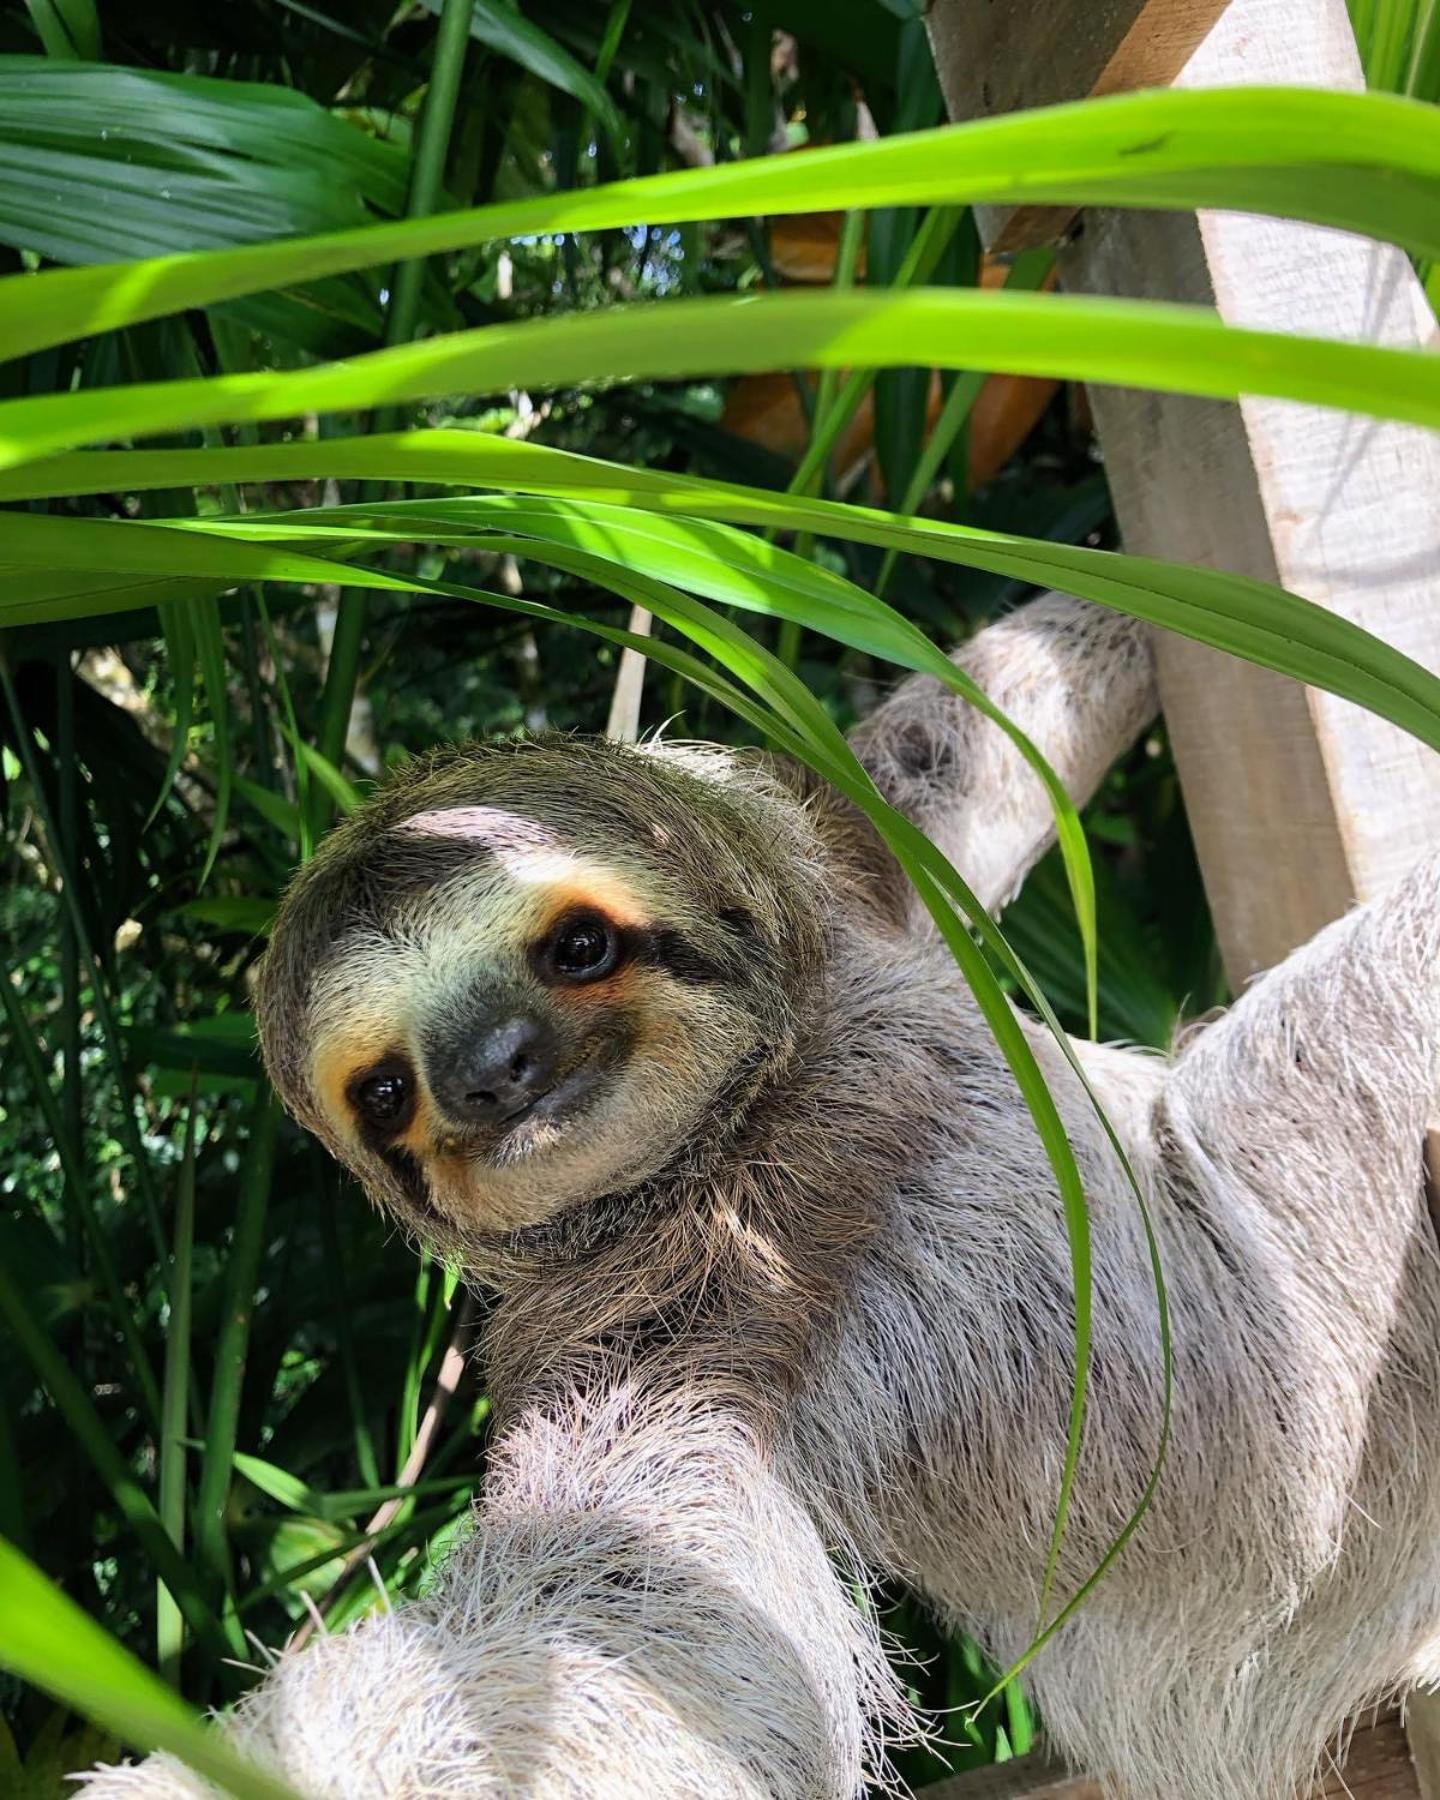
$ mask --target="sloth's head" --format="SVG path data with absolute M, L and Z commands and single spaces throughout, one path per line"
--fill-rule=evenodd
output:
M 792 1054 L 818 982 L 825 938 L 819 871 L 805 811 L 754 763 L 675 746 L 625 749 L 597 740 L 562 739 L 446 750 L 410 765 L 332 835 L 291 887 L 262 967 L 258 1008 L 266 1062 L 283 1099 L 377 1197 L 420 1233 L 461 1238 L 516 1231 L 593 1197 L 626 1190 L 716 1139 Z

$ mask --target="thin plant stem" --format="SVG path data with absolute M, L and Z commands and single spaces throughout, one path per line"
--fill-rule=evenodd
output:
M 246 1157 L 241 1179 L 234 1232 L 225 1269 L 224 1290 L 205 1443 L 197 1493 L 195 1535 L 196 1552 L 216 1591 L 230 1587 L 230 1564 L 226 1514 L 255 1295 L 264 1248 L 265 1232 L 280 1108 L 267 1083 L 257 1097 L 251 1116 Z M 237 1625 L 230 1630 L 243 1655 L 244 1639 Z
M 379 1467 L 361 1388 L 345 1278 L 343 1243 L 339 1227 L 334 1176 L 325 1168 L 318 1179 L 318 1216 L 327 1274 L 330 1282 L 338 1349 L 352 1423 L 357 1465 L 365 1486 L 380 1486 Z
M 407 219 L 434 213 L 440 195 L 468 39 L 474 0 L 444 0 L 433 55 L 430 80 L 417 130 L 406 210 Z M 346 590 L 340 597 L 322 697 L 317 749 L 335 767 L 343 768 L 346 739 L 358 684 L 367 614 L 367 597 L 363 590 Z M 422 259 L 400 264 L 392 273 L 383 338 L 386 348 L 409 341 L 415 337 L 426 264 Z M 388 432 L 400 422 L 397 408 L 385 408 L 376 413 L 371 429 Z M 312 822 L 322 824 L 329 802 L 319 785 L 312 792 Z M 366 492 L 361 498 L 379 498 Z
M 189 1396 L 193 1246 L 195 1214 L 195 1176 L 198 1073 L 193 1074 L 185 1125 L 184 1151 L 178 1186 L 170 1286 L 170 1313 L 167 1325 L 158 1485 L 160 1519 L 178 1554 L 184 1554 L 186 1499 L 186 1430 Z M 162 1582 L 157 1593 L 157 1658 L 161 1673 L 179 1690 L 184 1642 L 184 1618 Z

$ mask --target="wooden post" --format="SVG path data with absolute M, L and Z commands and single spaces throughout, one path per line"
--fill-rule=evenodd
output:
M 1129 549 L 1259 575 L 1339 611 L 1431 667 L 1440 666 L 1439 439 L 1429 433 L 1265 399 L 1226 404 L 1097 387 L 1091 394 L 1120 523 Z M 1440 758 L 1359 709 L 1167 635 L 1158 641 L 1162 695 L 1226 965 L 1236 982 L 1273 963 L 1352 902 L 1385 886 L 1425 847 L 1440 842 Z M 1434 338 L 1435 321 L 1403 253 L 1322 228 L 1230 214 L 1185 215 L 1088 211 L 1061 260 L 1065 284 L 1078 290 L 1200 302 L 1248 325 L 1413 346 Z M 953 117 L 985 116 L 988 96 L 1014 104 L 1055 98 L 1065 15 L 1083 52 L 1077 95 L 1101 58 L 1093 43 L 1094 0 L 1033 0 L 1029 6 L 938 0 L 931 15 L 938 65 Z M 1231 0 L 1175 78 L 1185 86 L 1290 81 L 1354 89 L 1362 75 L 1343 0 Z M 1105 8 L 1126 42 L 1142 24 L 1204 19 L 1193 0 Z M 1033 56 L 1032 23 L 1044 19 L 1045 59 Z M 1008 71 L 1000 86 L 990 61 Z
M 1440 666 L 1440 537 L 1435 522 L 1440 480 L 1440 440 L 1428 433 L 1264 399 L 1231 405 L 1098 387 L 1091 395 L 1124 539 L 1131 550 L 1238 570 L 1282 584 L 1359 622 L 1431 667 Z M 1226 964 L 1235 982 L 1271 964 L 1350 904 L 1388 884 L 1425 847 L 1440 841 L 1440 758 L 1354 707 L 1169 636 L 1158 641 L 1163 701 Z M 1230 0 L 1207 33 L 1200 1 L 1036 0 L 1029 6 L 938 0 L 931 17 L 938 65 L 953 117 L 984 116 L 1000 107 L 1058 98 L 1068 19 L 1079 62 L 1070 97 L 1108 83 L 1117 65 L 1155 72 L 1134 47 L 1137 32 L 1157 32 L 1169 62 L 1198 25 L 1203 33 L 1174 77 L 1185 86 L 1291 81 L 1355 88 L 1362 78 L 1343 0 Z M 1424 343 L 1436 325 L 1403 253 L 1320 228 L 1229 214 L 1183 215 L 1088 211 L 1061 261 L 1066 284 L 1078 290 L 1202 302 L 1245 324 L 1407 345 Z M 1094 34 L 1101 13 L 1121 38 L 1109 56 Z M 989 220 L 990 228 L 1014 235 L 1014 218 Z M 1037 20 L 1046 55 L 1036 56 L 1032 32 Z
M 937 0 L 926 18 L 937 68 L 952 119 L 989 116 L 1035 106 L 1172 84 L 1225 8 L 1226 0 L 1009 0 Z M 1000 254 L 1055 241 L 1075 216 L 1077 208 L 1039 205 L 1017 208 L 979 207 L 977 213 L 986 249 Z
M 1226 404 L 1096 386 L 1091 397 L 1124 542 L 1131 551 L 1229 569 L 1278 583 L 1364 626 L 1430 668 L 1440 670 L 1440 437 L 1416 430 L 1265 399 Z M 1271 965 L 1354 902 L 1381 890 L 1440 839 L 1440 758 L 1361 709 L 1164 633 L 1156 636 L 1162 700 L 1222 951 L 1234 984 Z M 1358 90 L 1364 83 L 1344 0 L 991 0 L 934 0 L 929 26 L 951 117 L 961 119 L 1133 85 L 1133 75 L 1191 86 L 1292 83 Z M 1191 215 L 1087 210 L 1061 251 L 1062 280 L 1075 291 L 1201 303 L 1244 325 L 1414 347 L 1435 342 L 1436 323 L 1404 254 L 1345 234 L 1283 221 L 1212 212 Z M 1365 1790 L 1440 1800 L 1440 1705 L 1418 1698 L 1411 1709 L 1412 1785 Z M 1057 215 L 988 213 L 980 223 L 992 242 L 1036 242 L 1057 231 Z

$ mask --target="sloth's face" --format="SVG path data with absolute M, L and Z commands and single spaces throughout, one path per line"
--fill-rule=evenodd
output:
M 263 971 L 260 1012 L 267 1059 L 286 1102 L 368 1186 L 418 1231 L 444 1237 L 514 1232 L 588 1198 L 630 1187 L 684 1155 L 688 1141 L 713 1133 L 791 1044 L 819 951 L 819 917 L 803 876 L 805 821 L 763 778 L 686 752 L 636 751 L 575 741 L 446 753 L 411 770 L 332 837 L 289 894 Z

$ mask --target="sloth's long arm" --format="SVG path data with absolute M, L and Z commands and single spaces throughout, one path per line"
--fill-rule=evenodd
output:
M 908 678 L 853 734 L 852 743 L 884 794 L 932 837 L 989 908 L 1005 905 L 1054 836 L 1053 811 L 1042 784 L 1001 730 L 931 676 Z M 1110 765 L 1132 743 L 1157 710 L 1152 659 L 1145 628 L 1123 614 L 1049 593 L 983 630 L 953 657 L 1038 746 L 1078 804 L 1088 798 Z
M 852 1605 L 818 1533 L 751 1434 L 701 1399 L 677 1395 L 642 1404 L 620 1389 L 549 1416 L 521 1418 L 494 1452 L 475 1532 L 448 1557 L 438 1592 L 284 1657 L 224 1725 L 240 1747 L 281 1773 L 312 1800 L 364 1795 L 366 1800 L 469 1799 L 522 1793 L 540 1800 L 625 1800 L 652 1793 L 676 1800 L 774 1800 L 775 1796 L 858 1795 L 876 1768 L 877 1726 L 901 1721 L 904 1709 L 873 1628 Z M 215 1800 L 212 1790 L 166 1757 L 98 1773 L 86 1800 Z

